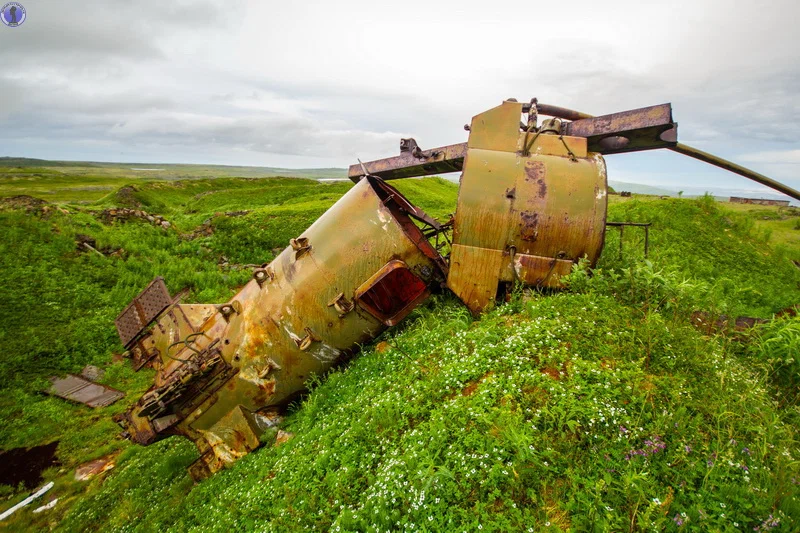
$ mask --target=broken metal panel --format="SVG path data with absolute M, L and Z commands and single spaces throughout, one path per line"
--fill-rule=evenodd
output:
M 508 279 L 508 277 L 500 278 L 504 281 L 512 281 L 517 280 L 526 285 L 539 288 L 546 287 L 561 287 L 560 279 L 571 272 L 574 262 L 570 260 L 522 254 L 516 254 L 513 259 L 511 266 L 513 269 L 512 279 Z
M 51 378 L 52 385 L 48 392 L 53 395 L 72 401 L 84 404 L 95 408 L 108 406 L 115 402 L 124 396 L 123 392 L 104 385 L 94 383 L 76 375 L 69 374 L 63 378 Z
M 355 299 L 357 303 L 387 326 L 392 326 L 398 323 L 420 302 L 430 294 L 428 287 L 425 282 L 414 274 L 402 260 L 392 260 L 366 281 L 355 293 Z
M 472 118 L 468 143 L 468 149 L 478 149 L 502 151 L 507 151 L 517 145 L 520 132 L 520 120 L 522 113 L 522 104 L 509 100 Z
M 301 390 L 311 376 L 320 374 L 395 323 L 428 295 L 430 285 L 444 282 L 444 261 L 409 217 L 409 204 L 401 194 L 380 180 L 372 177 L 359 182 L 271 263 L 255 271 L 253 280 L 192 332 L 176 327 L 158 327 L 171 313 L 164 313 L 149 333 L 157 347 L 172 347 L 158 358 L 156 384 L 120 419 L 134 441 L 147 444 L 170 434 L 182 434 L 195 441 L 204 459 L 192 468 L 200 473 L 219 469 L 251 448 L 257 431 L 240 442 L 232 437 L 246 435 L 240 420 L 269 406 L 281 405 Z M 366 300 L 371 286 L 359 293 L 369 280 L 385 280 L 380 284 L 389 317 L 374 317 Z M 180 305 L 173 308 L 180 320 Z
M 128 349 L 131 345 L 133 340 L 165 309 L 173 303 L 162 277 L 157 277 L 123 310 L 115 320 L 115 324 L 122 343 Z
M 487 308 L 495 299 L 500 275 L 507 258 L 502 250 L 452 244 L 450 262 L 450 272 L 448 278 L 448 288 L 471 310 L 481 310 Z

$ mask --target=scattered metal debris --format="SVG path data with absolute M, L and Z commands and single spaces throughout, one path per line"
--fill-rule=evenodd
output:
M 104 407 L 112 404 L 124 396 L 123 392 L 104 385 L 98 384 L 76 375 L 68 374 L 63 378 L 54 377 L 50 378 L 52 385 L 48 393 L 68 400 L 84 404 L 93 408 Z
M 105 223 L 110 224 L 121 221 L 127 221 L 133 219 L 139 219 L 147 222 L 155 226 L 168 229 L 173 225 L 162 216 L 148 213 L 144 210 L 127 208 L 110 208 L 102 211 L 99 216 Z
M 103 257 L 112 256 L 120 256 L 124 254 L 124 250 L 121 248 L 115 248 L 110 246 L 100 247 L 97 244 L 95 239 L 89 235 L 81 234 L 77 234 L 75 239 L 77 248 L 79 252 L 83 252 L 90 251 Z
M 93 365 L 87 365 L 82 369 L 81 373 L 81 377 L 82 377 L 93 382 L 97 382 L 102 379 L 105 374 L 105 371 L 98 367 Z
M 282 430 L 279 430 L 276 437 L 275 441 L 274 446 L 279 446 L 287 442 L 294 436 L 292 433 L 286 432 Z
M 51 481 L 43 487 L 36 492 L 32 494 L 24 500 L 15 505 L 1 514 L 0 515 L 0 520 L 4 520 L 6 518 L 10 516 L 19 509 L 24 507 L 28 505 L 36 499 L 40 497 L 50 490 L 54 486 L 54 482 Z
M 115 461 L 117 454 L 111 454 L 88 462 L 81 465 L 76 469 L 74 479 L 78 481 L 86 481 L 97 475 L 105 472 L 114 468 L 116 464 Z
M 55 498 L 48 503 L 37 508 L 33 510 L 33 513 L 39 513 L 43 511 L 51 509 L 55 507 L 59 500 L 59 498 Z

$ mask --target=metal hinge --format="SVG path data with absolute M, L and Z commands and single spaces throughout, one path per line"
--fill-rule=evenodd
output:
M 343 293 L 340 293 L 330 301 L 327 305 L 329 307 L 334 307 L 338 314 L 339 318 L 343 317 L 354 309 L 354 303 L 346 298 Z
M 261 266 L 263 268 L 256 269 L 253 273 L 253 277 L 257 282 L 259 286 L 262 286 L 265 282 L 274 280 L 275 276 L 274 270 L 267 264 L 266 264 Z
M 306 334 L 303 338 L 294 339 L 297 345 L 301 351 L 305 351 L 310 347 L 312 343 L 320 341 L 320 339 L 314 335 L 313 331 L 307 326 L 304 330 Z
M 298 259 L 307 252 L 311 250 L 311 246 L 307 237 L 300 237 L 289 241 L 292 248 L 295 252 L 295 258 Z

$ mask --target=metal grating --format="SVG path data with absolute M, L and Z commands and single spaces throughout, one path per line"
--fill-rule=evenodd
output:
M 145 329 L 147 325 L 172 303 L 170 296 L 162 277 L 156 277 L 120 314 L 114 321 L 122 344 L 127 348 L 136 337 Z
M 65 399 L 85 404 L 91 407 L 104 407 L 115 402 L 124 396 L 124 393 L 110 387 L 92 382 L 78 376 L 69 374 L 64 378 L 51 378 L 52 386 L 49 393 Z

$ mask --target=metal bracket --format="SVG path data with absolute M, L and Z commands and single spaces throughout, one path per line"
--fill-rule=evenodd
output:
M 433 158 L 440 155 L 441 151 L 431 150 L 428 154 L 420 148 L 414 138 L 401 138 L 400 143 L 400 153 L 410 153 L 415 159 L 425 160 Z
M 313 332 L 308 326 L 304 330 L 306 335 L 302 338 L 295 339 L 295 342 L 301 351 L 305 351 L 308 350 L 313 342 L 321 341 Z
M 339 318 L 343 318 L 343 317 L 354 309 L 354 303 L 346 298 L 343 293 L 340 293 L 326 305 L 329 307 L 334 307 L 339 314 Z
M 235 300 L 230 303 L 222 305 L 218 307 L 218 311 L 222 314 L 224 319 L 228 322 L 233 314 L 240 314 L 242 310 L 241 304 L 236 300 Z
M 298 259 L 312 248 L 307 237 L 300 237 L 289 241 L 292 248 L 295 252 L 295 258 Z
M 140 398 L 141 414 L 151 420 L 158 418 L 169 409 L 170 405 L 184 403 L 191 399 L 183 396 L 188 389 L 190 398 L 192 390 L 200 390 L 201 387 L 191 387 L 198 382 L 210 377 L 221 370 L 229 368 L 220 355 L 219 349 L 215 347 L 216 341 L 204 350 L 193 355 L 172 373 L 168 381 L 161 386 L 153 389 Z
M 259 286 L 262 286 L 265 282 L 274 280 L 275 276 L 274 270 L 270 266 L 266 265 L 262 265 L 262 268 L 256 269 L 253 273 L 253 277 L 257 282 Z
M 274 370 L 280 370 L 283 368 L 277 364 L 273 359 L 269 358 L 263 368 L 259 371 L 258 375 L 259 379 L 264 379 Z
M 622 258 L 623 252 L 623 242 L 624 226 L 641 227 L 644 229 L 645 236 L 644 247 L 644 254 L 645 260 L 648 256 L 649 248 L 649 230 L 652 223 L 615 222 L 606 222 L 606 226 L 618 227 L 619 229 L 620 238 L 619 257 Z

